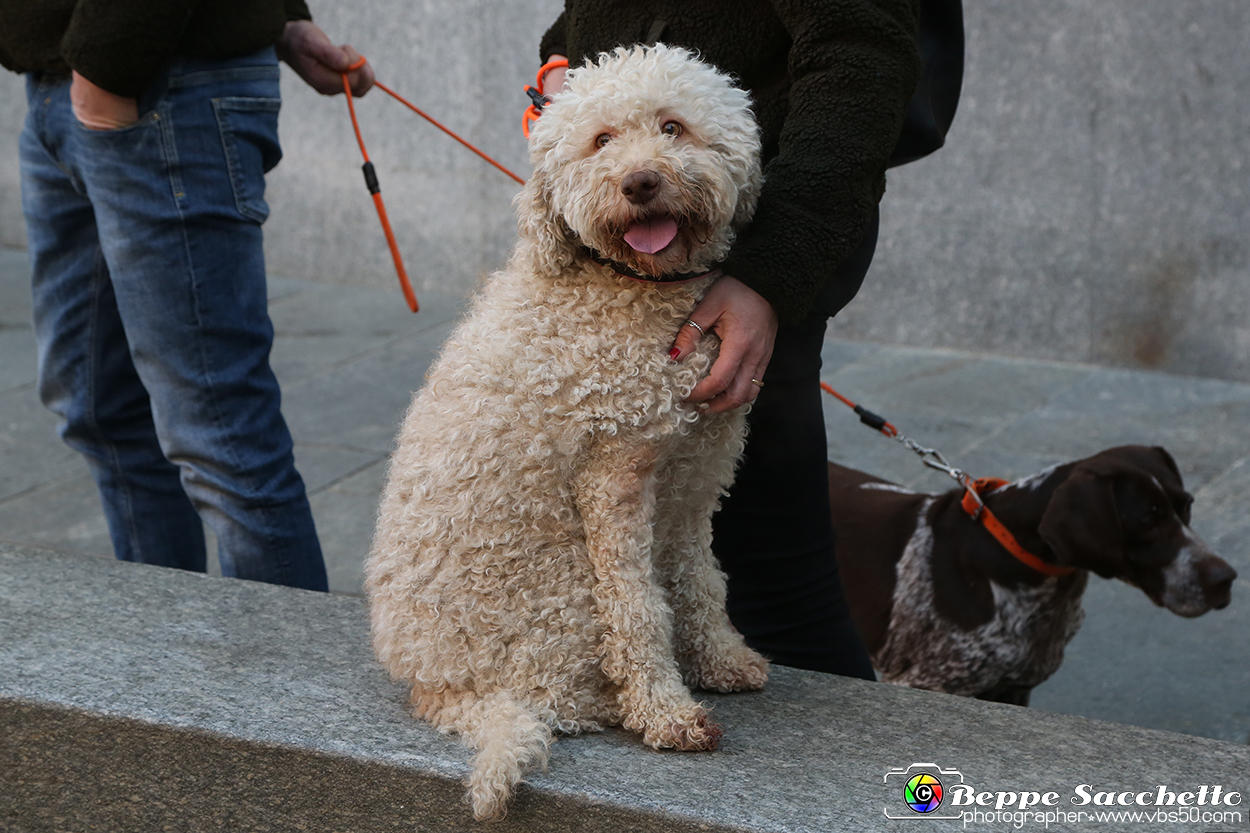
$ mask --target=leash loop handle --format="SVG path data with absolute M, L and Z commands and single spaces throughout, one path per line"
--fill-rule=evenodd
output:
M 556 59 L 543 64 L 537 72 L 535 85 L 531 87 L 527 85 L 524 90 L 531 100 L 531 105 L 525 110 L 522 120 L 522 128 L 524 136 L 528 140 L 530 133 L 530 124 L 541 116 L 542 110 L 550 100 L 550 96 L 546 95 L 544 89 L 544 78 L 548 71 L 557 68 L 568 68 L 568 59 Z
M 366 60 L 363 56 L 341 73 L 344 91 L 353 127 L 364 161 L 362 168 L 367 187 L 373 200 L 392 258 L 400 285 L 409 309 L 414 313 L 419 312 L 419 305 L 406 271 L 385 207 L 375 169 L 368 155 L 355 111 L 348 73 L 364 65 Z
M 368 60 L 362 56 L 341 72 L 344 91 L 354 132 L 364 161 L 362 168 L 367 188 L 373 199 L 392 257 L 400 284 L 408 306 L 414 314 L 420 309 L 410 282 L 382 200 L 381 191 L 376 170 L 369 157 L 355 110 L 348 74 L 364 66 Z M 514 173 L 382 83 L 374 82 L 376 86 L 489 163 L 519 184 L 524 185 L 525 181 Z M 559 62 L 551 62 L 543 67 L 539 75 L 540 89 L 542 75 Z

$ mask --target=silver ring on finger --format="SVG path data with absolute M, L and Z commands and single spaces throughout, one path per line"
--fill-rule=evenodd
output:
M 754 378 L 751 378 L 750 381 L 751 383 L 759 388 L 764 387 L 764 382 Z
M 695 328 L 699 332 L 701 336 L 706 336 L 706 331 L 702 327 L 691 319 L 687 319 L 686 324 Z

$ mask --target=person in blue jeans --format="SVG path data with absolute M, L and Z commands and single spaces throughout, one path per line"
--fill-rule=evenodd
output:
M 207 566 L 203 522 L 215 531 L 223 575 L 323 591 L 327 589 L 326 571 L 302 479 L 294 466 L 291 437 L 280 410 L 280 391 L 268 360 L 274 332 L 268 314 L 261 226 L 267 215 L 263 175 L 278 163 L 279 55 L 321 93 L 343 92 L 339 73 L 359 57 L 350 47 L 337 47 L 312 23 L 302 0 L 236 0 L 232 2 L 175 4 L 144 0 L 121 4 L 95 0 L 8 2 L 0 11 L 0 64 L 26 74 L 29 109 L 20 143 L 23 204 L 28 233 L 41 400 L 59 416 L 63 441 L 84 455 L 98 486 L 117 558 L 203 572 Z M 373 85 L 367 64 L 349 75 L 355 95 Z

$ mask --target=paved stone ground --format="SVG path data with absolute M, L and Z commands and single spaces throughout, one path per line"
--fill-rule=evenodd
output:
M 825 348 L 826 380 L 850 397 L 888 417 L 906 434 L 943 451 L 953 463 L 978 475 L 1020 476 L 1121 443 L 1162 444 L 1174 454 L 1195 497 L 1194 527 L 1245 576 L 1250 578 L 1250 385 L 1207 379 L 838 340 L 835 327 Z M 398 293 L 277 278 L 271 281 L 272 314 L 278 334 L 272 359 L 284 389 L 284 409 L 296 440 L 297 460 L 308 487 L 335 591 L 357 593 L 392 436 L 413 391 L 452 324 L 462 300 L 423 293 L 421 314 L 409 314 Z M 1087 618 L 1060 671 L 1034 693 L 1034 708 L 1246 743 L 1250 741 L 1250 617 L 1242 588 L 1235 587 L 1232 606 L 1195 620 L 1184 620 L 1156 607 L 1131 586 L 1092 578 L 1086 597 Z M 0 249 L 0 541 L 108 557 L 111 550 L 93 484 L 81 460 L 57 440 L 54 419 L 37 401 L 25 253 Z M 831 399 L 827 412 L 831 458 L 923 490 L 946 489 L 950 481 L 926 469 L 904 448 L 862 427 L 850 412 Z

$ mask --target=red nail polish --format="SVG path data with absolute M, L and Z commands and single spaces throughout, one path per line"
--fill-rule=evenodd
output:
M 679 348 L 675 347 L 670 349 L 668 356 L 671 362 L 676 362 L 681 352 Z

